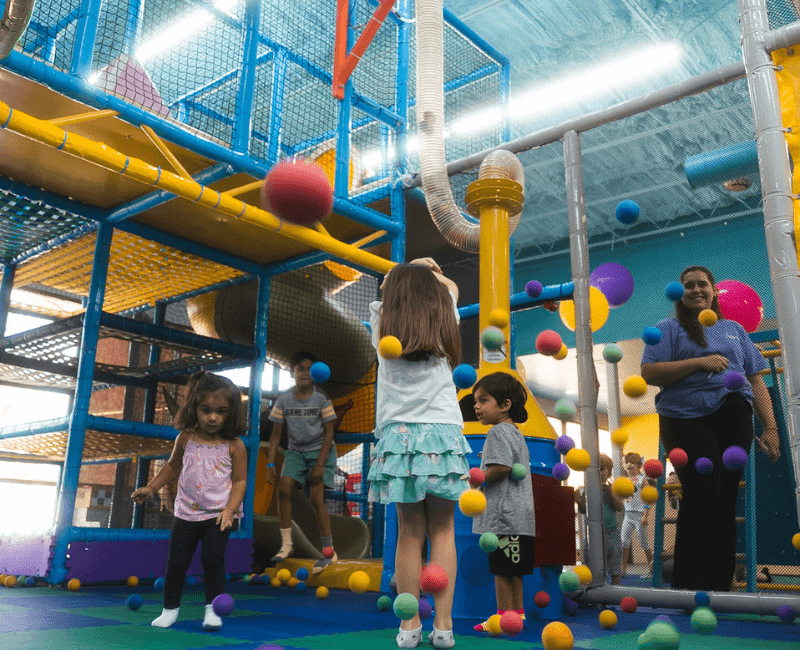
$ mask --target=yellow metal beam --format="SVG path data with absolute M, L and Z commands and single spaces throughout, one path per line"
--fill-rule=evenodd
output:
M 387 234 L 385 230 L 379 230 L 353 243 L 352 245 L 357 248 L 362 248 L 366 245 L 379 238 Z
M 103 144 L 75 134 L 69 133 L 46 121 L 35 118 L 0 101 L 0 127 L 56 149 L 68 153 L 112 171 L 146 184 L 198 203 L 222 214 L 266 229 L 330 254 L 341 259 L 360 265 L 380 273 L 387 273 L 395 263 L 342 242 L 311 229 L 282 221 L 275 216 L 261 209 L 199 184 L 190 178 L 183 178 L 169 171 L 154 167 L 139 159 L 130 157 Z
M 166 159 L 167 159 L 180 176 L 187 180 L 191 176 L 178 160 L 176 156 L 172 152 L 167 145 L 155 132 L 152 128 L 146 125 L 142 125 L 141 128 Z
M 322 224 L 321 222 L 316 222 L 315 225 L 317 231 L 325 235 L 326 235 L 330 236 L 328 232 Z
M 86 122 L 105 117 L 112 117 L 118 115 L 118 112 L 113 110 L 100 110 L 98 111 L 93 111 L 60 118 L 54 118 L 48 121 L 52 124 L 62 126 Z
M 253 190 L 260 189 L 263 184 L 263 181 L 256 181 L 228 190 L 224 191 L 223 194 L 230 196 L 236 196 Z

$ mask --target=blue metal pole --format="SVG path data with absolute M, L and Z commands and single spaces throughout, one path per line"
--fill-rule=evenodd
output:
M 113 225 L 100 223 L 98 230 L 89 290 L 89 298 L 82 331 L 74 405 L 70 419 L 62 482 L 57 511 L 57 520 L 51 570 L 47 580 L 55 585 L 61 582 L 68 576 L 65 564 L 68 543 L 66 534 L 72 525 L 75 501 L 88 418 L 99 331 L 99 325 L 103 304 L 113 231 Z
M 102 0 L 81 0 L 73 47 L 72 58 L 69 71 L 70 74 L 87 80 L 91 72 L 91 67 L 99 20 Z
M 158 391 L 158 386 L 154 383 L 150 388 L 146 389 L 144 401 L 143 416 L 143 422 L 152 424 L 155 416 L 155 410 Z M 153 323 L 159 327 L 164 325 L 166 311 L 166 303 L 160 301 L 155 304 Z M 151 344 L 148 361 L 148 365 L 152 367 L 159 362 L 161 349 L 159 345 Z
M 282 47 L 276 51 L 273 67 L 272 87 L 270 111 L 269 143 L 268 147 L 267 160 L 269 164 L 275 164 L 280 158 L 281 133 L 283 110 L 283 102 L 285 90 L 285 84 L 288 61 L 288 54 L 286 49 Z
M 509 343 L 509 360 L 511 369 L 516 369 L 516 340 L 515 319 L 512 311 L 509 315 L 510 324 Z M 508 245 L 510 249 L 509 260 L 509 280 L 510 294 L 513 295 L 514 289 L 514 254 L 513 256 L 514 247 L 513 236 L 510 236 Z
M 11 295 L 16 268 L 13 264 L 6 263 L 3 265 L 2 278 L 0 281 L 0 338 L 4 337 L 7 323 L 8 314 L 10 307 Z
M 443 11 L 444 20 L 490 57 L 497 61 L 498 63 L 505 64 L 509 63 L 509 59 L 502 54 L 463 22 L 450 10 L 445 7 Z
M 353 98 L 353 82 L 351 74 L 345 85 L 343 98 L 339 103 L 338 127 L 334 181 L 334 196 L 346 200 L 349 196 L 350 142 L 351 122 Z M 352 25 L 356 19 L 357 8 L 355 0 L 349 0 L 348 21 L 346 39 L 346 51 L 349 55 L 355 39 Z
M 122 51 L 131 57 L 135 57 L 137 44 L 138 44 L 141 34 L 144 16 L 144 0 L 129 0 L 127 19 L 123 38 Z
M 258 53 L 258 34 L 260 23 L 260 0 L 248 0 L 245 7 L 244 20 L 245 39 L 244 44 L 244 54 L 242 64 L 242 70 L 236 103 L 236 116 L 233 133 L 233 140 L 232 145 L 235 150 L 244 153 L 249 153 L 251 141 L 251 135 L 253 116 L 253 105 L 255 82 L 255 76 Z
M 409 166 L 407 146 L 408 140 L 409 79 L 410 63 L 410 34 L 409 23 L 404 20 L 398 25 L 397 38 L 396 75 L 396 99 L 395 112 L 404 120 L 396 126 L 396 157 L 392 175 L 393 184 L 390 201 L 392 219 L 403 229 L 392 238 L 391 249 L 391 259 L 396 262 L 404 262 L 406 251 L 406 232 L 405 228 L 406 206 L 406 198 L 400 178 L 405 173 Z M 399 18 L 410 19 L 410 0 L 398 0 L 395 9 Z

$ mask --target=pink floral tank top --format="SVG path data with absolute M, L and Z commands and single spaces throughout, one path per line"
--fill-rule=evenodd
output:
M 229 501 L 232 483 L 232 460 L 230 455 L 228 442 L 217 445 L 198 444 L 193 439 L 193 434 L 187 442 L 183 457 L 183 462 L 178 484 L 178 489 L 174 509 L 175 516 L 186 521 L 201 521 L 217 517 L 225 508 Z M 243 509 L 241 504 L 234 518 L 243 517 Z

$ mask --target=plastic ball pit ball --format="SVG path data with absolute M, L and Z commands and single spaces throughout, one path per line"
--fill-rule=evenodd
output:
M 543 291 L 543 287 L 541 283 L 535 280 L 532 280 L 527 283 L 525 287 L 525 291 L 528 296 L 535 299 L 539 297 Z
M 429 593 L 435 594 L 447 587 L 448 583 L 448 576 L 441 566 L 434 564 L 429 564 L 422 569 L 420 580 L 420 586 L 422 591 Z
M 625 225 L 629 225 L 635 222 L 638 218 L 640 214 L 640 206 L 633 200 L 626 199 L 618 203 L 615 209 L 615 218 L 621 223 Z
M 331 375 L 331 370 L 329 366 L 323 362 L 317 361 L 311 365 L 309 372 L 311 378 L 315 383 L 319 384 L 327 382 Z
M 707 607 L 698 607 L 693 612 L 690 620 L 692 628 L 699 634 L 711 634 L 716 630 L 717 624 L 717 618 L 713 611 Z
M 575 471 L 585 471 L 591 463 L 591 458 L 588 452 L 582 449 L 575 448 L 568 452 L 565 457 L 565 461 L 569 468 Z
M 552 330 L 544 330 L 536 336 L 535 346 L 537 351 L 541 354 L 548 356 L 552 356 L 559 352 L 563 344 L 561 337 L 558 333 Z
M 592 577 L 592 573 L 588 566 L 584 565 L 578 565 L 574 567 L 573 566 L 573 570 L 578 576 L 580 580 L 580 584 L 587 584 L 591 581 Z
M 477 372 L 470 364 L 460 364 L 454 369 L 452 374 L 454 383 L 458 389 L 467 389 L 472 387 L 477 381 Z
M 485 481 L 485 474 L 479 467 L 475 467 L 470 469 L 469 474 L 469 483 L 472 488 L 477 488 L 481 486 Z
M 792 623 L 796 617 L 792 607 L 788 605 L 783 606 L 779 607 L 776 613 L 779 619 L 784 623 Z
M 126 599 L 125 603 L 128 608 L 133 611 L 137 611 L 141 607 L 143 603 L 143 598 L 138 594 L 132 594 Z
M 297 583 L 295 586 L 296 591 L 300 592 L 302 593 L 306 591 L 307 587 L 307 583 L 304 581 L 297 581 Z
M 402 620 L 409 620 L 417 614 L 418 610 L 418 601 L 411 593 L 402 593 L 397 596 L 393 604 L 393 608 L 395 615 Z
M 564 455 L 571 449 L 575 448 L 575 442 L 569 435 L 563 435 L 556 439 L 555 445 L 555 449 L 559 454 Z
M 5 577 L 3 581 L 3 585 L 8 588 L 13 588 L 16 586 L 17 582 L 17 577 L 12 575 L 9 575 Z
M 620 607 L 622 611 L 628 614 L 634 613 L 638 609 L 638 604 L 636 600 L 632 597 L 623 597 L 620 602 Z
M 710 597 L 708 593 L 704 591 L 698 591 L 695 595 L 694 599 L 695 603 L 698 607 L 708 607 L 710 604 Z
M 490 312 L 488 317 L 488 321 L 490 325 L 500 328 L 504 328 L 509 325 L 510 319 L 509 315 L 506 310 L 500 309 L 495 309 Z
M 615 308 L 623 305 L 630 299 L 634 290 L 634 278 L 628 269 L 622 265 L 614 262 L 609 262 L 599 266 L 590 273 L 590 285 L 600 290 L 606 297 L 610 307 Z
M 25 586 L 30 587 L 32 587 L 36 585 L 36 578 L 32 576 L 30 576 L 26 578 L 25 582 Z
M 516 636 L 522 631 L 524 624 L 520 615 L 514 611 L 506 611 L 500 617 L 499 625 L 502 632 L 510 636 Z
M 291 578 L 291 574 L 289 570 L 284 568 L 278 571 L 276 576 L 281 583 L 285 583 Z
M 590 310 L 590 328 L 593 333 L 601 329 L 608 319 L 610 307 L 608 301 L 601 291 L 597 287 L 590 286 L 589 296 Z M 564 300 L 560 302 L 558 309 L 559 315 L 565 327 L 571 331 L 575 331 L 575 308 L 573 300 Z
M 747 463 L 748 455 L 744 448 L 736 445 L 732 445 L 726 449 L 723 453 L 722 461 L 725 468 L 730 471 L 740 471 L 744 469 Z
M 528 471 L 524 464 L 519 463 L 515 463 L 512 467 L 510 474 L 510 479 L 517 481 L 522 481 L 528 475 Z
M 290 577 L 288 581 L 286 583 L 287 587 L 291 588 L 295 588 L 299 583 L 300 581 L 295 577 Z M 263 579 L 262 582 L 264 582 Z
M 709 309 L 703 309 L 698 316 L 699 322 L 705 327 L 711 327 L 715 325 L 718 320 L 718 316 L 713 310 Z
M 663 463 L 657 459 L 648 459 L 644 464 L 644 472 L 648 478 L 656 479 L 663 475 L 664 471 Z
M 626 477 L 620 477 L 612 482 L 612 490 L 617 497 L 624 499 L 634 495 L 635 487 L 632 481 Z
M 566 358 L 568 354 L 568 349 L 566 345 L 562 343 L 562 345 L 560 349 L 557 353 L 553 355 L 553 358 L 557 360 L 562 360 Z
M 192 575 L 187 575 L 185 579 L 185 582 L 186 586 L 193 587 L 198 585 L 198 581 L 196 577 Z M 255 582 L 255 577 L 254 580 Z
M 604 360 L 610 363 L 618 363 L 623 357 L 623 351 L 621 347 L 617 344 L 608 344 L 604 347 L 603 354 Z
M 616 627 L 618 619 L 615 613 L 611 610 L 606 610 L 600 611 L 599 617 L 599 621 L 601 625 L 604 629 L 612 629 Z
M 251 584 L 255 584 L 256 585 L 261 584 L 263 583 L 263 579 L 261 575 L 259 574 L 253 574 L 251 577 Z M 289 577 L 290 578 L 286 578 L 286 580 L 282 580 L 281 582 L 289 582 L 287 581 L 291 578 Z
M 792 538 L 792 544 L 796 550 L 800 551 L 800 533 L 796 533 Z
M 304 581 L 308 578 L 309 574 L 308 570 L 304 567 L 300 567 L 296 572 L 295 577 L 299 580 Z
M 659 494 L 657 488 L 649 485 L 643 487 L 640 493 L 641 498 L 646 504 L 651 505 L 657 502 Z
M 764 314 L 762 302 L 756 291 L 744 283 L 734 280 L 724 280 L 716 284 L 719 292 L 718 298 L 721 313 L 724 318 L 738 322 L 748 333 L 755 332 L 760 324 Z
M 699 457 L 695 463 L 695 468 L 698 473 L 702 475 L 706 475 L 710 474 L 713 470 L 713 463 L 709 458 L 705 457 Z
M 155 590 L 158 591 L 162 591 L 164 588 L 164 577 L 160 577 L 155 580 L 153 585 Z
M 333 203 L 333 192 L 325 170 L 319 164 L 300 158 L 292 158 L 280 162 L 273 167 L 267 175 L 261 190 L 261 200 L 263 208 L 283 220 L 302 225 L 306 225 L 320 221 L 330 214 Z
M 67 583 L 67 587 L 69 591 L 76 591 L 80 589 L 81 583 L 77 578 L 73 578 Z M 9 586 L 7 582 L 5 586 Z
M 269 581 L 270 586 L 274 588 L 278 588 L 282 585 L 281 581 L 276 577 L 272 577 Z
M 688 462 L 688 456 L 686 452 L 682 449 L 677 447 L 670 451 L 668 455 L 669 459 L 673 466 L 677 468 L 685 466 Z
M 611 434 L 611 441 L 615 444 L 622 447 L 627 443 L 629 439 L 629 435 L 627 431 L 623 428 L 619 428 L 614 430 Z
M 329 595 L 329 590 L 326 586 L 321 586 L 317 588 L 316 593 L 316 597 L 321 600 L 327 599 Z
M 481 333 L 481 343 L 483 347 L 490 351 L 496 351 L 501 349 L 505 342 L 505 336 L 502 330 L 494 326 L 489 325 Z
M 501 616 L 497 614 L 490 616 L 486 623 L 486 627 L 488 632 L 491 636 L 500 636 L 502 633 L 502 629 L 500 626 L 500 622 Z
M 386 595 L 383 595 L 378 598 L 377 605 L 379 611 L 388 611 L 392 605 L 392 601 L 390 597 Z
M 252 580 L 252 575 L 244 575 L 242 579 L 243 584 L 251 584 Z M 163 584 L 162 582 L 161 588 L 163 589 Z M 277 578 L 273 578 L 273 580 L 277 580 Z
M 623 392 L 629 397 L 634 399 L 643 396 L 647 390 L 647 385 L 644 379 L 638 375 L 632 375 L 626 379 L 623 385 Z
M 432 616 L 433 612 L 433 607 L 430 601 L 426 598 L 420 598 L 418 605 L 418 612 L 421 620 L 427 620 Z
M 569 477 L 570 473 L 570 469 L 566 464 L 562 462 L 557 462 L 553 467 L 552 474 L 554 478 L 558 481 L 564 481 Z
M 463 492 L 459 499 L 459 506 L 463 515 L 470 517 L 474 517 L 484 512 L 486 505 L 486 499 L 483 493 L 476 489 L 470 489 Z
M 570 598 L 564 595 L 562 605 L 564 612 L 571 616 L 577 615 L 579 608 L 578 604 Z
M 645 632 L 640 635 L 637 642 L 637 648 L 644 650 L 677 650 L 680 646 L 680 636 L 674 626 L 664 622 L 655 621 L 648 626 Z
M 495 551 L 499 545 L 499 539 L 495 533 L 487 532 L 481 535 L 479 539 L 479 548 L 487 554 Z
M 554 408 L 556 417 L 562 421 L 568 421 L 575 417 L 577 410 L 575 403 L 571 400 L 566 398 L 560 398 L 556 403 Z
M 550 597 L 548 593 L 544 591 L 538 591 L 534 597 L 534 604 L 538 607 L 542 608 L 547 607 L 550 603 Z
M 370 584 L 370 579 L 368 574 L 363 571 L 355 571 L 348 577 L 348 585 L 351 591 L 358 594 L 366 591 Z
M 129 576 L 126 580 L 127 587 L 128 586 L 132 588 L 135 587 L 139 584 L 139 580 L 137 576 Z
M 674 623 L 672 619 L 667 615 L 659 615 L 653 620 L 655 621 L 664 622 L 670 625 L 674 625 Z
M 564 624 L 558 621 L 554 621 L 545 626 L 542 631 L 542 643 L 544 650 L 572 650 L 574 643 L 574 639 L 570 629 Z
M 654 326 L 649 326 L 644 329 L 642 334 L 642 338 L 646 345 L 654 345 L 658 344 L 661 340 L 663 335 L 660 329 Z
M 378 347 L 378 352 L 381 357 L 388 360 L 397 359 L 402 355 L 402 344 L 395 336 L 385 336 L 380 339 Z
M 224 593 L 215 597 L 212 602 L 212 607 L 215 614 L 220 617 L 224 618 L 231 614 L 235 605 L 234 599 L 228 594 Z
M 576 591 L 580 585 L 580 577 L 572 570 L 566 570 L 559 575 L 558 581 L 560 589 L 565 593 L 570 593 Z
M 681 300 L 684 294 L 684 289 L 681 283 L 677 281 L 672 281 L 666 285 L 665 292 L 667 299 L 674 302 Z
M 326 546 L 325 548 L 324 546 L 322 553 L 324 558 L 328 559 L 332 559 L 335 553 L 334 548 L 331 546 Z
M 744 375 L 735 371 L 728 371 L 724 373 L 723 382 L 725 388 L 730 391 L 736 391 L 744 385 L 747 381 Z

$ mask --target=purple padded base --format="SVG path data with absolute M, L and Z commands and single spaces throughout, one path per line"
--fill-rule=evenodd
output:
M 45 535 L 28 536 L 0 537 L 0 573 L 12 575 L 21 575 L 45 577 L 49 571 L 50 566 L 51 546 L 54 538 L 49 534 Z

